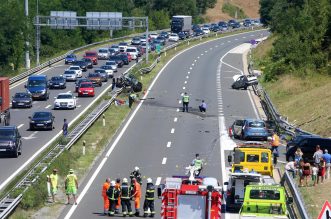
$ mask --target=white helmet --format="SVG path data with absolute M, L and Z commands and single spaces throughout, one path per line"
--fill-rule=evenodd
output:
M 134 171 L 138 171 L 139 169 L 139 167 L 137 165 L 134 169 L 136 170 Z
M 111 181 L 111 186 L 115 186 L 116 184 L 116 182 L 115 181 Z
M 148 178 L 147 181 L 147 183 L 152 183 L 152 179 L 150 178 Z
M 128 183 L 128 179 L 127 178 L 123 178 L 123 182 L 122 180 L 123 183 Z

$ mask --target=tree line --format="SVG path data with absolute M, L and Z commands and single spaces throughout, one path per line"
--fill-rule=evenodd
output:
M 35 28 L 33 24 L 34 18 L 37 13 L 37 1 L 39 15 L 49 16 L 51 11 L 73 11 L 77 12 L 77 16 L 85 16 L 86 12 L 122 12 L 124 17 L 131 16 L 149 16 L 149 29 L 153 30 L 169 28 L 171 16 L 180 14 L 193 16 L 194 22 L 199 23 L 203 21 L 201 16 L 207 9 L 215 6 L 216 0 L 182 0 L 178 1 L 168 0 L 96 0 L 92 1 L 80 0 L 71 1 L 65 0 L 29 0 L 29 15 L 28 20 L 24 14 L 24 1 L 12 0 L 3 0 L 0 6 L 0 46 L 0 75 L 14 74 L 18 71 L 13 71 L 12 67 L 16 69 L 24 67 L 25 42 L 27 38 L 30 43 L 29 49 L 31 62 L 35 60 Z M 41 47 L 40 54 L 41 58 L 45 59 L 67 50 L 104 39 L 110 36 L 108 31 L 88 30 L 81 28 L 77 28 L 73 30 L 56 30 L 45 27 L 41 27 Z M 131 33 L 130 30 L 124 30 L 114 31 L 114 37 L 121 36 Z
M 260 13 L 262 22 L 269 27 L 274 35 L 274 39 L 273 48 L 268 59 L 265 64 L 265 80 L 271 80 L 276 79 L 280 74 L 293 73 L 304 76 L 314 73 L 327 73 L 331 75 L 330 61 L 331 49 L 330 45 L 331 41 L 331 0 L 260 0 Z

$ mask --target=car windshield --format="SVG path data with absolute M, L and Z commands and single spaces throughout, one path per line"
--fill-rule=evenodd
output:
M 61 77 L 53 77 L 52 76 L 51 81 L 56 81 L 63 80 L 63 78 Z
M 136 49 L 127 49 L 127 52 L 136 52 Z
M 107 65 L 105 65 L 100 67 L 103 69 L 111 69 L 111 66 Z
M 73 99 L 72 95 L 70 94 L 59 94 L 57 97 L 57 99 Z
M 11 139 L 15 137 L 15 133 L 14 130 L 6 130 L 2 129 L 1 131 L 0 129 L 0 139 Z
M 86 56 L 96 56 L 96 54 L 94 53 L 86 53 Z
M 171 34 L 170 36 L 176 37 L 178 35 L 176 34 Z
M 260 189 L 262 190 L 251 190 L 250 193 L 250 199 L 254 199 L 271 200 L 280 200 L 280 192 L 277 190 L 264 190 Z
M 105 73 L 105 70 L 103 69 L 97 69 L 96 68 L 95 73 Z
M 68 75 L 75 74 L 75 71 L 65 71 L 64 74 Z
M 253 122 L 249 122 L 249 127 L 254 128 L 264 128 L 265 126 L 264 122 L 255 121 Z
M 83 57 L 82 62 L 91 62 L 91 59 L 85 58 L 84 59 Z M 80 63 L 81 63 L 81 62 L 80 61 Z
M 91 73 L 87 76 L 90 77 L 99 77 L 101 76 L 97 73 Z
M 82 88 L 92 88 L 93 87 L 92 83 L 83 83 L 79 86 Z
M 128 44 L 126 42 L 122 42 L 118 44 L 121 46 L 126 46 Z
M 100 49 L 99 52 L 100 53 L 108 53 L 108 50 L 104 49 Z
M 138 37 L 134 37 L 133 40 L 140 40 L 140 38 Z
M 110 61 L 105 63 L 107 64 L 105 65 L 116 65 L 116 62 L 114 61 Z
M 49 118 L 50 117 L 50 113 L 48 112 L 36 112 L 33 116 L 33 118 Z
M 71 70 L 80 70 L 80 67 L 70 67 Z
M 75 55 L 71 54 L 72 55 L 68 55 L 67 58 L 75 58 Z
M 33 87 L 46 86 L 46 84 L 44 80 L 29 80 L 28 83 L 28 87 Z
M 116 45 L 112 45 L 111 48 L 118 48 L 120 46 Z
M 31 96 L 27 93 L 16 93 L 15 96 L 15 98 L 28 98 Z

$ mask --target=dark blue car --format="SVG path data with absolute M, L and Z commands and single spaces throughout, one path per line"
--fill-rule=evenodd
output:
M 75 54 L 70 54 L 66 56 L 65 60 L 65 64 L 71 64 L 75 62 L 76 60 L 77 62 L 77 58 Z

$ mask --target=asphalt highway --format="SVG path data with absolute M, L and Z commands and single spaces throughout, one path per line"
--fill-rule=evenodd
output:
M 0 176 L 0 190 L 2 189 L 25 167 L 44 149 L 50 144 L 52 140 L 61 135 L 63 122 L 64 117 L 69 123 L 69 125 L 93 102 L 105 91 L 107 87 L 111 86 L 111 78 L 107 82 L 103 82 L 103 87 L 95 87 L 95 97 L 81 97 L 77 98 L 77 108 L 73 110 L 53 110 L 54 99 L 59 93 L 70 92 L 68 91 L 75 92 L 75 82 L 67 82 L 67 86 L 66 89 L 51 89 L 49 100 L 45 101 L 33 101 L 33 107 L 26 109 L 11 109 L 11 119 L 10 123 L 17 126 L 22 137 L 22 154 L 17 158 L 11 158 L 7 156 L 0 156 L 0 166 L 7 168 L 2 168 Z M 54 129 L 51 131 L 29 131 L 29 121 L 28 117 L 33 115 L 32 114 L 37 111 L 51 111 L 55 117 Z M 48 79 L 56 75 L 61 75 L 70 66 L 64 64 L 64 60 L 38 73 L 47 75 Z M 12 96 L 17 92 L 26 92 L 24 86 L 26 82 L 22 81 L 11 86 L 10 91 L 10 95 Z M 133 65 L 135 64 L 135 59 L 128 65 L 124 65 L 123 68 L 118 68 L 118 72 L 113 74 L 116 78 L 126 71 Z M 99 60 L 98 65 L 95 65 L 93 69 L 88 69 L 88 71 L 83 73 L 83 78 L 90 72 L 104 64 L 105 64 L 106 60 Z
M 221 184 L 227 180 L 225 168 L 226 163 L 225 154 L 235 143 L 227 138 L 227 128 L 235 118 L 249 117 L 254 118 L 258 117 L 247 91 L 230 89 L 233 81 L 232 76 L 241 73 L 243 66 L 241 55 L 229 53 L 230 50 L 246 42 L 267 35 L 267 31 L 262 30 L 230 36 L 202 44 L 180 53 L 169 62 L 161 71 L 147 93 L 147 98 L 153 98 L 140 102 L 131 114 L 122 128 L 90 172 L 85 181 L 80 183 L 78 205 L 67 206 L 58 218 L 102 218 L 103 208 L 101 193 L 101 187 L 107 176 L 112 179 L 128 177 L 135 166 L 139 166 L 145 179 L 151 177 L 154 183 L 159 184 L 163 182 L 165 178 L 174 175 L 184 175 L 186 166 L 190 164 L 197 152 L 206 161 L 202 175 L 217 178 Z M 181 112 L 181 95 L 186 91 L 190 96 L 189 113 Z M 202 99 L 206 101 L 208 108 L 206 114 L 199 113 L 198 106 Z M 156 219 L 160 214 L 160 200 L 156 200 Z M 143 197 L 146 183 L 144 179 L 143 184 Z

